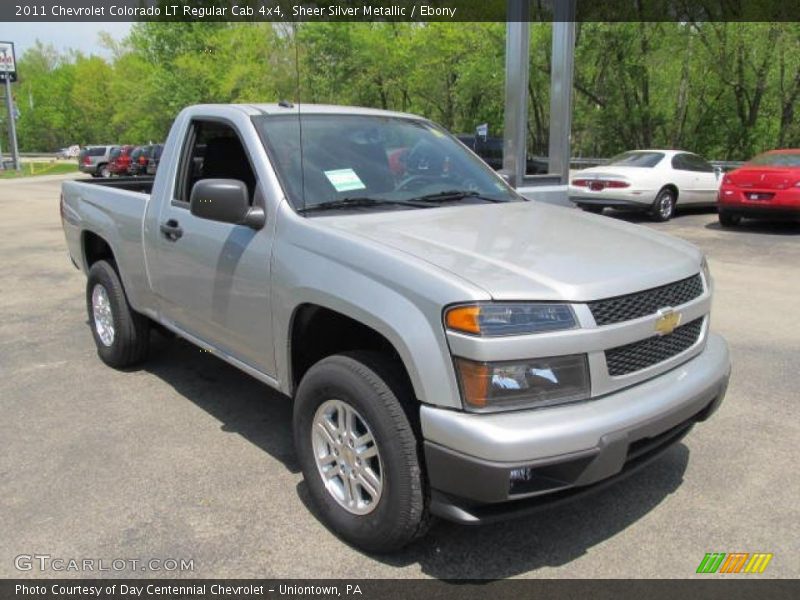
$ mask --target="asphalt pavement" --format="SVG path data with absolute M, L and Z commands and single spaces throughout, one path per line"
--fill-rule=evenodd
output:
M 426 538 L 393 556 L 370 556 L 348 546 L 331 534 L 313 515 L 292 448 L 290 400 L 186 342 L 156 337 L 151 358 L 141 369 L 114 371 L 99 361 L 86 320 L 84 278 L 68 261 L 59 219 L 59 177 L 0 181 L 0 408 L 0 577 L 158 576 L 193 577 L 501 578 L 512 577 L 692 577 L 706 552 L 769 552 L 775 555 L 762 577 L 800 577 L 800 479 L 798 475 L 800 342 L 800 225 L 748 223 L 734 230 L 721 230 L 712 211 L 685 213 L 666 224 L 655 224 L 635 216 L 625 219 L 688 239 L 706 251 L 717 282 L 711 327 L 729 340 L 734 366 L 728 397 L 718 413 L 648 468 L 589 498 L 521 520 L 477 528 L 438 522 Z M 101 572 L 44 571 L 16 557 L 37 555 L 79 560 L 127 561 L 124 569 Z M 169 569 L 172 560 L 192 561 L 192 570 Z

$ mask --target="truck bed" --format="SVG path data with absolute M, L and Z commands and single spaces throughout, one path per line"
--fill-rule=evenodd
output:
M 153 185 L 153 178 L 132 177 L 128 178 L 67 180 L 62 185 L 62 212 L 65 235 L 70 255 L 74 263 L 84 271 L 88 271 L 83 251 L 85 235 L 97 235 L 111 247 L 131 304 L 142 312 L 150 306 L 149 291 L 146 275 L 143 235 L 143 227 L 145 212 Z
M 88 178 L 74 180 L 78 182 L 107 187 L 141 193 L 150 194 L 153 186 L 154 177 L 119 177 L 117 178 Z

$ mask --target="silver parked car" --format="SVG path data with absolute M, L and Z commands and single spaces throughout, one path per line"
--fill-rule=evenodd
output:
M 78 156 L 78 166 L 80 171 L 91 175 L 94 177 L 110 177 L 110 172 L 108 169 L 108 164 L 110 160 L 110 154 L 116 146 L 110 145 L 101 145 L 97 146 L 89 146 L 83 149 Z

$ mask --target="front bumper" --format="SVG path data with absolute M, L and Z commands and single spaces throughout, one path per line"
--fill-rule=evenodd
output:
M 480 415 L 424 406 L 421 412 L 427 471 L 432 491 L 431 511 L 447 519 L 467 523 L 477 523 L 539 508 L 607 483 L 646 463 L 683 437 L 696 422 L 706 420 L 724 399 L 730 372 L 730 360 L 726 343 L 720 336 L 710 335 L 703 352 L 681 365 L 655 378 L 611 394 L 584 402 L 552 408 Z M 519 476 L 512 482 L 512 470 Z

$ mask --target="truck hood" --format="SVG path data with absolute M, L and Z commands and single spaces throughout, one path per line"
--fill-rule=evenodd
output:
M 366 238 L 444 269 L 477 286 L 498 300 L 563 300 L 581 302 L 616 296 L 655 287 L 699 273 L 702 255 L 693 245 L 644 227 L 582 212 L 532 201 L 506 204 L 462 205 L 443 208 L 319 217 L 329 226 Z

